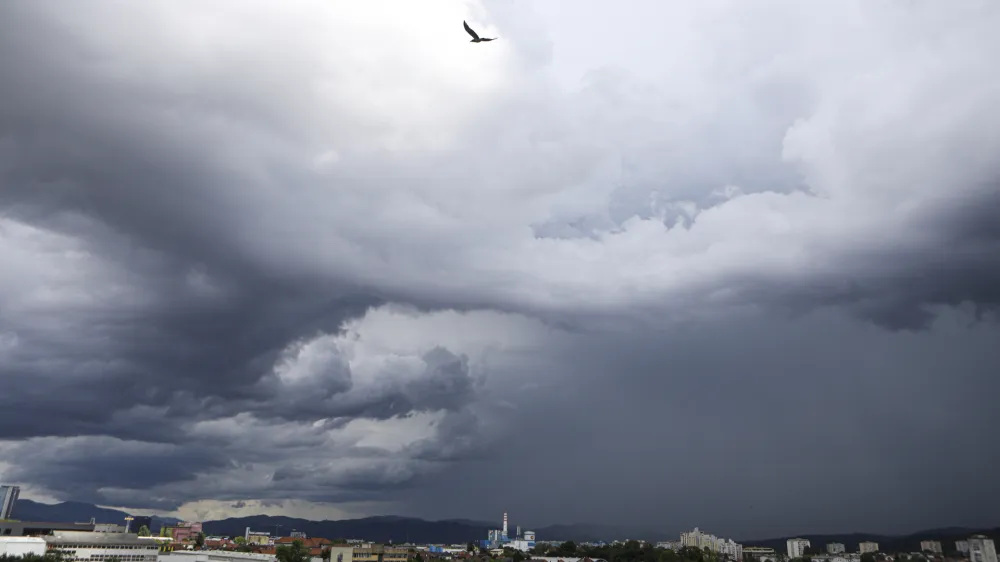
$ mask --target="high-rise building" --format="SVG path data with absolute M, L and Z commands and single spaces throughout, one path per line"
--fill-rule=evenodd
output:
M 859 543 L 859 551 L 861 554 L 878 552 L 879 546 L 877 542 L 866 541 Z
M 943 553 L 942 544 L 938 541 L 921 541 L 920 546 L 921 551 L 925 551 L 933 553 Z
M 713 535 L 704 533 L 696 526 L 693 531 L 681 533 L 680 538 L 681 546 L 702 549 L 707 547 L 710 551 L 715 552 L 717 549 L 718 538 Z
M 738 561 L 743 560 L 743 546 L 730 539 L 723 539 L 713 535 L 705 533 L 696 527 L 693 531 L 680 533 L 679 547 L 692 547 L 700 550 L 706 548 L 715 553 L 721 554 L 727 558 Z
M 804 556 L 806 548 L 808 548 L 812 545 L 808 539 L 796 538 L 786 540 L 787 552 L 789 558 L 800 558 Z
M 969 550 L 969 541 L 956 541 L 956 550 L 961 553 L 968 554 Z
M 838 554 L 845 553 L 846 551 L 845 545 L 842 543 L 828 543 L 826 547 L 828 554 Z
M 968 539 L 968 545 L 969 549 L 968 554 L 970 562 L 998 562 L 998 558 L 995 546 L 994 541 L 982 535 L 977 535 Z
M 19 496 L 20 487 L 8 485 L 6 486 L 0 486 L 0 520 L 10 519 L 16 502 Z

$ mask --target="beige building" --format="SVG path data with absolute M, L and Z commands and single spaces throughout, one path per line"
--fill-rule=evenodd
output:
M 353 555 L 354 547 L 342 545 L 332 545 L 328 547 L 330 551 L 330 562 L 353 562 Z
M 866 541 L 859 544 L 859 551 L 861 554 L 878 552 L 879 546 L 877 542 Z
M 410 552 L 407 548 L 378 545 L 367 545 L 353 548 L 352 555 L 352 562 L 406 562 L 409 558 Z

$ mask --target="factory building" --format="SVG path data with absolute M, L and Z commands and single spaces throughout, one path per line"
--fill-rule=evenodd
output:
M 487 539 L 480 541 L 481 547 L 491 550 L 495 549 L 510 548 L 524 552 L 528 551 L 535 546 L 535 532 L 526 530 L 522 533 L 520 527 L 517 528 L 517 532 L 512 539 L 508 534 L 508 515 L 504 512 L 502 528 L 498 529 L 489 530 Z

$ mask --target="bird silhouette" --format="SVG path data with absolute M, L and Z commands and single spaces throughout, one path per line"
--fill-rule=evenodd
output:
M 495 40 L 497 38 L 480 38 L 478 34 L 463 20 L 463 24 L 465 29 L 473 38 L 470 42 L 478 43 L 479 42 L 486 42 Z

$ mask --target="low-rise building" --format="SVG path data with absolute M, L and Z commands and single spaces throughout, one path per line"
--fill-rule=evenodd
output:
M 157 562 L 158 545 L 152 541 L 144 540 L 131 533 L 101 533 L 82 531 L 54 531 L 52 535 L 43 537 L 48 551 L 61 551 L 66 561 L 102 562 L 114 558 L 122 562 Z
M 230 551 L 178 551 L 158 556 L 158 562 L 275 562 L 276 558 L 274 554 L 249 553 Z
M 406 548 L 378 545 L 367 545 L 369 546 L 355 547 L 352 552 L 352 558 L 353 562 L 405 562 L 409 559 L 410 551 Z
M 95 527 L 95 523 L 77 523 L 43 522 L 7 521 L 0 521 L 0 535 L 7 536 L 39 536 L 48 535 L 56 531 L 85 531 L 92 532 Z
M 338 545 L 332 545 L 328 547 L 330 551 L 330 562 L 353 562 L 353 555 L 354 547 L 352 546 Z
M 763 547 L 754 547 L 744 547 L 743 550 L 744 554 L 750 556 L 755 560 L 764 562 L 777 560 L 777 553 L 773 548 Z
M 46 543 L 44 539 L 40 537 L 10 536 L 0 536 L 0 556 L 23 556 L 32 554 L 41 556 L 46 553 Z
M 332 545 L 332 541 L 328 539 L 316 537 L 310 538 L 286 537 L 282 537 L 275 540 L 274 543 L 277 546 L 294 544 L 297 541 L 302 543 L 312 557 L 322 557 L 323 549 Z
M 160 530 L 160 536 L 172 538 L 176 542 L 180 543 L 189 542 L 193 542 L 203 531 L 202 523 L 198 522 L 190 522 L 186 523 L 179 523 L 175 525 L 163 526 Z
M 859 542 L 859 551 L 861 554 L 878 552 L 879 546 L 877 542 L 869 541 Z

